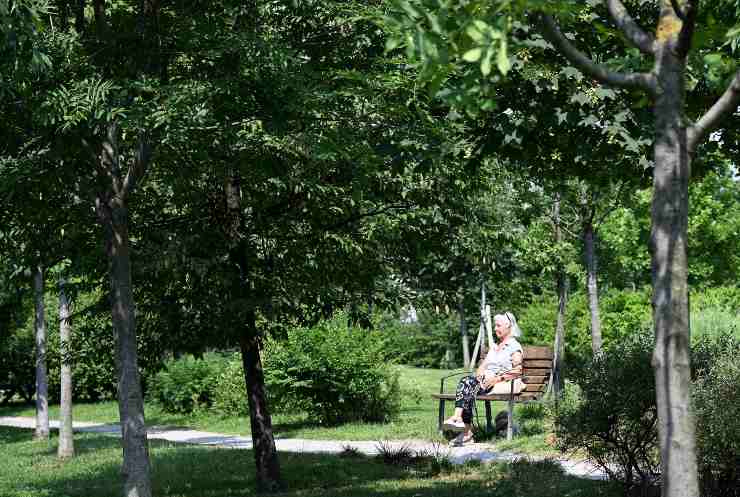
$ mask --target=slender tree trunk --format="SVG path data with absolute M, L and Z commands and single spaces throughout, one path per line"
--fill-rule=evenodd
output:
M 554 341 L 553 373 L 551 374 L 549 389 L 557 398 L 562 390 L 563 386 L 563 379 L 562 370 L 565 347 L 565 319 L 569 289 L 569 277 L 562 266 L 557 272 L 556 279 L 556 283 L 558 298 L 558 308 Z M 552 218 L 554 230 L 554 237 L 556 244 L 560 243 L 563 237 L 562 235 L 560 211 L 560 196 L 559 192 L 556 196 L 553 208 Z
M 124 179 L 119 162 L 120 154 L 118 148 L 118 126 L 113 122 L 108 125 L 106 138 L 103 144 L 100 167 L 111 180 L 110 186 L 97 194 L 96 205 L 98 219 L 103 228 L 106 254 L 109 262 L 110 296 L 113 328 L 116 344 L 117 390 L 122 437 L 123 455 L 122 475 L 123 483 L 123 496 L 128 497 L 151 497 L 152 493 L 147 435 L 141 384 L 139 375 L 134 301 L 132 288 L 128 212 L 126 197 L 130 194 L 136 179 L 143 171 L 148 163 L 150 152 L 146 140 L 142 139 L 136 156 Z
M 462 298 L 458 301 L 458 312 L 460 320 L 460 331 L 462 343 L 464 366 L 464 368 L 470 368 L 471 361 L 469 346 L 469 336 L 467 330 L 467 324 L 465 316 L 464 302 Z
M 65 290 L 66 281 L 62 278 L 59 282 L 59 311 L 60 333 L 60 354 L 61 358 L 60 377 L 61 390 L 60 401 L 60 423 L 59 434 L 58 457 L 63 459 L 74 457 L 73 421 L 72 412 L 72 389 L 71 342 L 71 327 L 69 322 L 70 310 L 68 297 Z
M 75 28 L 78 33 L 81 34 L 85 31 L 85 17 L 84 12 L 86 0 L 77 0 L 74 5 L 75 23 Z
M 687 146 L 687 133 L 684 122 L 685 58 L 677 54 L 678 34 L 683 22 L 676 16 L 670 1 L 663 0 L 660 20 L 657 32 L 662 34 L 659 40 L 656 57 L 656 73 L 660 87 L 655 102 L 656 136 L 654 148 L 655 165 L 654 170 L 651 237 L 654 329 L 656 341 L 653 359 L 656 383 L 658 422 L 661 452 L 662 495 L 666 497 L 691 497 L 699 495 L 695 443 L 694 419 L 690 404 L 690 343 L 687 238 L 688 200 L 688 186 L 690 175 L 690 159 Z
M 268 408 L 260 351 L 260 339 L 255 320 L 255 311 L 251 309 L 246 312 L 245 326 L 240 336 L 240 346 L 248 401 L 258 487 L 262 491 L 273 492 L 281 487 L 280 467 L 272 430 L 271 418 Z M 225 193 L 228 225 L 226 229 L 232 245 L 229 256 L 234 265 L 239 268 L 239 274 L 234 276 L 234 297 L 247 300 L 249 296 L 245 280 L 248 276 L 246 254 L 247 249 L 241 241 L 240 230 L 242 223 L 240 177 L 233 171 L 225 183 Z
M 602 340 L 601 325 L 599 313 L 599 303 L 597 279 L 597 257 L 595 251 L 595 234 L 592 216 L 585 221 L 583 226 L 584 234 L 584 246 L 587 275 L 587 288 L 590 316 L 592 349 L 593 355 L 598 354 L 602 347 Z
M 44 269 L 41 265 L 35 268 L 33 279 L 35 302 L 35 333 L 36 355 L 36 424 L 34 438 L 39 439 L 49 439 L 48 391 L 47 352 L 47 335 L 45 319 L 44 286 Z
M 271 417 L 268 410 L 265 390 L 264 375 L 261 362 L 258 331 L 255 324 L 254 313 L 250 312 L 247 318 L 247 325 L 240 339 L 240 343 L 249 407 L 250 421 L 257 473 L 258 490 L 270 492 L 278 490 L 280 486 L 280 468 L 272 430 Z

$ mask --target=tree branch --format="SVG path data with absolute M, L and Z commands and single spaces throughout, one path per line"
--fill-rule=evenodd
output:
M 685 12 L 679 14 L 680 8 L 674 7 L 678 16 L 682 21 L 682 27 L 679 35 L 677 51 L 682 57 L 686 57 L 690 50 L 694 31 L 696 23 L 696 17 L 697 11 L 696 2 L 689 0 L 686 5 Z M 674 4 L 677 0 L 672 0 Z
M 540 12 L 537 16 L 538 22 L 545 37 L 564 56 L 577 68 L 588 75 L 603 83 L 618 87 L 644 89 L 652 95 L 657 94 L 657 83 L 653 74 L 649 73 L 636 73 L 626 74 L 611 71 L 602 65 L 598 64 L 581 52 L 566 39 L 551 16 Z
M 694 153 L 699 143 L 706 138 L 709 133 L 716 128 L 720 121 L 728 115 L 736 111 L 740 100 L 740 70 L 738 70 L 735 75 L 732 81 L 724 93 L 706 113 L 692 126 L 687 131 L 688 137 L 687 142 L 688 150 L 690 154 Z
M 669 0 L 671 1 L 671 5 L 676 15 L 680 20 L 685 21 L 686 19 L 686 15 L 682 10 L 677 0 Z
M 642 53 L 649 55 L 654 55 L 655 51 L 655 38 L 650 34 L 645 32 L 634 20 L 629 14 L 621 0 L 607 0 L 607 5 L 610 15 L 617 26 L 632 44 L 636 46 Z
M 152 152 L 149 138 L 145 132 L 142 132 L 139 137 L 138 146 L 134 156 L 133 161 L 128 170 L 122 186 L 122 194 L 126 197 L 135 187 L 137 182 L 144 174 L 151 158 Z

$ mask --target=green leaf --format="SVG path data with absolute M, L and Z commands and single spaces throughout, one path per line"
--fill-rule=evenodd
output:
M 462 59 L 468 62 L 476 62 L 481 59 L 482 53 L 482 49 L 480 48 L 474 48 L 469 50 L 463 55 Z
M 511 68 L 511 64 L 508 57 L 507 52 L 507 44 L 505 38 L 504 38 L 501 43 L 500 47 L 497 54 L 497 66 L 500 72 L 505 75 Z
M 493 54 L 492 50 L 489 47 L 486 51 L 482 61 L 481 62 L 481 71 L 484 76 L 488 76 L 491 72 L 492 64 L 491 65 Z

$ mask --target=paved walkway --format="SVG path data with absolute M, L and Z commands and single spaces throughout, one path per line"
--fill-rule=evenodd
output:
M 483 462 L 511 462 L 528 456 L 511 452 L 496 451 L 492 444 L 484 443 L 477 443 L 459 447 L 450 447 L 446 445 L 422 440 L 366 441 L 341 441 L 297 439 L 275 437 L 277 451 L 319 453 L 339 453 L 351 447 L 366 455 L 374 455 L 378 453 L 381 446 L 392 448 L 406 447 L 415 451 L 423 451 L 427 453 L 447 455 L 454 464 L 460 464 L 473 459 Z M 177 443 L 185 443 L 236 449 L 252 449 L 252 438 L 240 436 L 200 431 L 179 427 L 153 426 L 148 429 L 148 439 L 159 439 Z M 557 459 L 567 474 L 580 477 L 594 479 L 604 479 L 606 475 L 586 461 L 578 461 L 562 458 Z M 85 422 L 74 422 L 74 431 L 98 433 L 120 436 L 120 426 L 116 424 L 105 424 Z M 0 426 L 7 426 L 31 429 L 35 428 L 35 417 L 0 417 Z M 59 421 L 50 421 L 50 428 L 58 429 Z

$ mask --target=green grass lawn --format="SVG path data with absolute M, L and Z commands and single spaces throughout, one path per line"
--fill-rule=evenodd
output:
M 336 440 L 383 440 L 414 439 L 443 440 L 437 432 L 437 404 L 429 395 L 439 391 L 439 378 L 449 372 L 445 370 L 426 369 L 400 366 L 401 373 L 402 406 L 400 416 L 394 421 L 387 423 L 351 423 L 338 426 L 327 427 L 313 422 L 302 413 L 276 412 L 272 416 L 275 435 L 284 438 L 327 439 Z M 151 425 L 185 426 L 196 429 L 229 434 L 250 435 L 250 430 L 248 417 L 225 417 L 209 412 L 202 412 L 185 416 L 163 412 L 156 403 L 147 403 L 145 407 L 147 423 Z M 536 426 L 511 442 L 499 441 L 502 449 L 542 454 L 553 451 L 545 444 L 546 424 L 541 421 L 521 421 L 528 427 Z M 77 421 L 87 421 L 105 423 L 115 423 L 119 419 L 117 403 L 111 401 L 92 404 L 75 404 L 73 418 Z M 23 405 L 0 406 L 0 416 L 35 416 L 34 406 Z M 50 417 L 58 420 L 58 406 L 50 406 Z M 505 408 L 503 402 L 494 407 L 494 413 Z M 480 405 L 480 423 L 485 423 L 482 405 Z M 448 414 L 452 413 L 452 407 L 448 401 Z M 537 428 L 538 423 L 545 426 Z
M 285 486 L 278 496 L 313 497 L 327 496 L 450 497 L 512 496 L 543 497 L 619 496 L 619 488 L 607 482 L 597 482 L 565 476 L 556 464 L 548 462 L 489 465 L 472 464 L 453 466 L 434 458 L 396 461 L 392 464 L 384 463 L 380 458 L 351 455 L 351 464 L 348 457 L 336 456 L 281 453 L 280 460 Z M 0 466 L 0 495 L 4 497 L 109 497 L 121 494 L 120 466 L 121 456 L 120 444 L 115 438 L 93 434 L 78 434 L 74 437 L 78 456 L 64 463 L 55 456 L 56 438 L 54 433 L 50 441 L 32 441 L 29 430 L 0 427 L 0 445 L 3 449 L 3 462 Z M 150 445 L 154 494 L 160 497 L 210 497 L 255 495 L 254 465 L 252 451 L 198 447 L 153 441 Z

